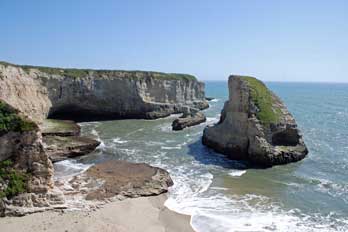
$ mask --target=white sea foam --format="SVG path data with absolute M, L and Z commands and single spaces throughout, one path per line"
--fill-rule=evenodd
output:
M 164 123 L 166 124 L 162 124 L 155 128 L 158 129 L 163 132 L 172 132 L 172 127 L 170 123 Z
M 316 216 L 303 214 L 297 209 L 286 211 L 276 204 L 272 203 L 271 199 L 260 195 L 247 194 L 242 196 L 232 196 L 226 195 L 221 193 L 228 188 L 210 187 L 214 176 L 208 172 L 200 174 L 198 170 L 193 167 L 196 164 L 191 164 L 192 169 L 189 170 L 184 167 L 177 167 L 170 172 L 175 184 L 169 191 L 169 197 L 165 204 L 166 207 L 179 213 L 191 215 L 191 225 L 196 231 L 205 232 L 259 231 L 287 231 L 291 232 L 314 231 L 324 232 L 329 231 L 345 231 L 348 227 L 347 221 L 339 219 L 335 219 L 334 216 Z M 233 170 L 229 174 L 233 176 L 242 176 L 247 170 Z
M 244 170 L 232 170 L 234 171 L 231 171 L 230 170 L 229 175 L 235 177 L 239 177 L 246 173 L 248 171 Z
M 177 150 L 181 149 L 181 148 L 180 144 L 179 146 L 175 146 L 171 147 L 167 146 L 161 146 L 161 149 L 166 150 L 173 150 L 173 149 Z
M 207 119 L 205 123 L 205 124 L 210 125 L 217 123 L 220 119 L 220 117 L 207 117 Z
M 211 102 L 217 102 L 221 100 L 216 98 L 214 99 L 212 99 Z
M 112 141 L 115 143 L 119 144 L 123 144 L 129 142 L 126 140 L 122 140 L 121 138 L 117 137 L 118 138 L 114 138 Z
M 151 146 L 156 146 L 163 145 L 166 143 L 155 141 L 146 141 L 146 143 L 145 141 L 146 145 Z
M 106 148 L 106 146 L 104 142 L 100 137 L 99 133 L 94 129 L 92 129 L 91 132 L 92 135 L 94 135 L 96 140 L 100 142 L 99 146 L 96 148 L 102 150 Z
M 215 190 L 225 190 L 223 191 L 228 190 L 228 188 L 220 187 L 210 187 L 210 189 Z
M 83 164 L 71 159 L 68 159 L 66 160 L 54 163 L 55 175 L 54 177 L 58 179 L 68 179 L 85 171 L 92 165 L 88 164 Z

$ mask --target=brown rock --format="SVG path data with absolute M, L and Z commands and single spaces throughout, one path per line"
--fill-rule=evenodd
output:
M 86 178 L 89 178 L 102 181 L 103 183 L 100 187 L 88 193 L 86 199 L 89 200 L 101 200 L 117 196 L 121 196 L 133 198 L 134 197 L 158 195 L 168 191 L 168 187 L 172 186 L 173 182 L 168 172 L 160 168 L 150 166 L 150 165 L 142 163 L 132 163 L 125 161 L 112 160 L 104 163 L 98 164 L 90 168 L 86 172 Z

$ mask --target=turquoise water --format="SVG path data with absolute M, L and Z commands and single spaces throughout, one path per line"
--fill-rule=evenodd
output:
M 97 151 L 75 161 L 64 162 L 66 172 L 74 172 L 83 164 L 91 164 L 113 159 L 123 159 L 135 162 L 144 162 L 164 168 L 170 172 L 175 184 L 170 190 L 166 206 L 178 212 L 191 215 L 191 224 L 199 232 L 252 231 L 348 231 L 348 85 L 336 84 L 282 83 L 266 83 L 270 88 L 282 98 L 295 117 L 304 135 L 305 141 L 309 149 L 309 156 L 301 162 L 267 169 L 246 169 L 245 163 L 229 160 L 201 145 L 202 132 L 205 126 L 217 122 L 224 102 L 228 96 L 226 82 L 206 82 L 206 96 L 217 98 L 205 112 L 208 118 L 207 123 L 177 132 L 171 131 L 171 123 L 174 116 L 168 118 L 149 121 L 143 120 L 128 120 L 82 123 L 83 133 L 103 141 Z

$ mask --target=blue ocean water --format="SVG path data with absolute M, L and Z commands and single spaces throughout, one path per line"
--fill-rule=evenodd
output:
M 282 98 L 297 121 L 309 150 L 308 157 L 297 163 L 265 169 L 245 169 L 243 162 L 229 160 L 205 147 L 201 143 L 202 132 L 205 126 L 216 123 L 219 119 L 221 110 L 228 95 L 227 82 L 206 82 L 206 96 L 217 98 L 210 103 L 211 107 L 204 112 L 208 119 L 205 124 L 179 131 L 171 131 L 171 122 L 175 116 L 156 120 L 129 120 L 83 123 L 81 124 L 84 134 L 95 137 L 102 142 L 97 151 L 70 163 L 72 170 L 74 165 L 92 164 L 112 159 L 121 159 L 137 162 L 144 162 L 164 168 L 170 172 L 175 184 L 170 190 L 166 204 L 167 207 L 178 212 L 190 215 L 193 228 L 200 232 L 257 231 L 348 231 L 348 84 L 286 83 L 266 83 L 271 89 Z M 65 168 L 65 172 L 70 172 Z

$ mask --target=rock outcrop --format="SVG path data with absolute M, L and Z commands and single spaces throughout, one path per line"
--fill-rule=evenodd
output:
M 74 191 L 79 192 L 82 188 L 86 199 L 87 200 L 101 200 L 115 198 L 121 199 L 126 197 L 131 198 L 137 197 L 158 195 L 162 193 L 167 192 L 169 187 L 173 185 L 173 181 L 170 177 L 168 172 L 160 168 L 155 167 L 142 163 L 132 163 L 125 161 L 110 160 L 104 163 L 97 164 L 91 167 L 84 173 L 71 180 L 71 184 L 75 189 Z M 93 186 L 86 191 L 85 185 Z
M 269 166 L 283 164 L 300 160 L 306 156 L 308 152 L 296 123 L 293 117 L 279 98 L 273 93 L 260 81 L 252 77 L 238 76 L 230 76 L 228 81 L 229 93 L 229 100 L 225 102 L 219 123 L 211 127 L 205 128 L 202 140 L 203 144 L 208 146 L 232 159 L 243 160 L 248 160 L 256 164 L 264 166 Z
M 0 62 L 0 98 L 5 100 L 15 107 L 38 122 L 48 117 L 62 119 L 70 119 L 76 121 L 86 121 L 103 119 L 136 118 L 154 119 L 167 116 L 173 113 L 183 113 L 183 107 L 189 106 L 194 108 L 203 109 L 209 106 L 205 99 L 204 84 L 196 80 L 194 76 L 183 74 L 170 74 L 155 72 L 98 70 L 49 68 L 45 67 L 21 66 Z
M 174 120 L 172 124 L 172 129 L 175 130 L 183 130 L 184 128 L 193 126 L 197 125 L 206 121 L 206 118 L 204 114 L 198 110 L 196 109 L 190 108 L 186 111 L 185 111 L 181 117 Z
M 80 126 L 73 121 L 69 120 L 61 120 L 47 119 L 42 122 L 41 127 L 42 135 L 45 136 L 79 136 L 81 130 Z
M 36 124 L 13 107 L 3 101 L 0 100 L 0 196 L 0 215 L 22 215 L 29 212 L 35 211 L 36 207 L 53 208 L 64 203 L 61 193 L 55 191 L 52 178 L 54 170 L 51 162 L 43 149 L 41 132 Z
M 45 151 L 49 158 L 53 163 L 67 159 L 85 155 L 94 151 L 100 144 L 100 142 L 96 140 L 85 137 L 75 136 L 44 136 L 43 139 L 44 147 Z
M 85 155 L 95 150 L 100 144 L 100 142 L 96 140 L 82 136 L 80 136 L 80 126 L 74 122 L 69 120 L 61 120 L 45 119 L 41 125 L 41 129 L 43 137 L 43 141 L 44 149 L 49 158 L 52 162 L 56 162 L 75 157 Z

